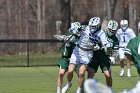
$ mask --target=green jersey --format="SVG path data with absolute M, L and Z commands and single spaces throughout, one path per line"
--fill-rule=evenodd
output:
M 73 50 L 78 42 L 78 41 L 80 37 L 76 35 L 74 35 L 74 41 L 72 42 L 68 41 L 70 42 L 66 43 L 62 50 L 62 58 L 70 58 Z M 73 33 L 68 32 L 67 35 L 68 36 L 70 37 L 72 34 Z
M 118 43 L 118 38 L 114 35 L 110 36 L 108 36 L 108 41 L 112 43 L 112 47 L 110 48 L 114 49 L 115 46 L 118 45 L 119 41 Z
M 80 37 L 76 35 L 74 35 L 74 40 L 72 42 L 70 41 L 66 43 L 62 49 L 61 56 L 62 54 L 62 58 L 59 65 L 61 68 L 61 69 L 65 69 L 67 71 L 68 70 L 69 62 L 69 58 L 70 58 L 73 51 L 73 50 L 78 42 L 78 41 Z M 79 71 L 79 69 L 80 65 L 78 65 L 80 64 L 76 65 L 76 66 L 75 70 L 77 74 Z M 73 34 L 69 32 L 68 34 L 67 32 L 67 36 L 69 36 L 69 37 Z
M 114 49 L 115 46 L 119 44 L 118 37 L 117 39 L 116 35 L 109 36 L 106 30 L 105 31 L 107 38 L 108 41 L 110 45 L 110 48 Z
M 140 67 L 140 35 L 130 40 L 126 48 L 125 53 L 125 54 L 129 54 L 130 55 L 134 58 L 135 62 L 134 62 L 136 67 Z
M 108 43 L 107 48 L 108 46 L 107 51 L 106 55 L 107 54 L 108 55 L 112 55 L 113 54 L 113 50 L 115 50 L 115 45 L 116 47 L 119 43 L 118 39 L 115 35 L 109 36 L 106 30 L 105 32 L 107 37 Z

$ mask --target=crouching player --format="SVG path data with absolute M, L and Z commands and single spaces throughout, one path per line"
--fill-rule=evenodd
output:
M 98 49 L 100 50 L 93 50 L 94 55 L 93 56 L 91 62 L 89 63 L 87 71 L 88 71 L 88 78 L 93 78 L 98 69 L 99 65 L 102 71 L 102 73 L 104 73 L 106 79 L 106 83 L 108 87 L 112 87 L 112 78 L 111 74 L 110 61 L 109 57 L 106 53 L 106 47 L 110 47 L 112 48 L 117 44 L 116 42 L 118 41 L 116 36 L 115 35 L 116 29 L 117 31 L 118 23 L 116 21 L 112 20 L 111 19 L 108 23 L 108 27 L 107 31 L 105 31 L 107 39 L 108 37 L 108 42 L 106 46 L 103 48 Z M 104 47 L 99 45 L 101 44 L 97 44 L 101 47 Z

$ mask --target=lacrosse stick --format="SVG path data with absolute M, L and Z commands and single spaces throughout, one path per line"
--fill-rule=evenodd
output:
M 75 35 L 73 34 L 68 38 L 69 39 L 65 41 L 62 45 L 57 51 L 58 52 L 62 49 L 67 42 Z

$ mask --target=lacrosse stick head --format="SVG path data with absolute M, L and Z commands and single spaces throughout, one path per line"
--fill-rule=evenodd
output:
M 63 41 L 64 40 L 66 36 L 64 35 L 52 35 L 58 40 Z

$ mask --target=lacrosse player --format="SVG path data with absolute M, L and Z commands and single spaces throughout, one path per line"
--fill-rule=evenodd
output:
M 125 50 L 125 55 L 127 58 L 128 59 L 132 61 L 133 63 L 134 61 L 135 66 L 137 69 L 137 71 L 140 77 L 140 35 L 139 33 L 139 35 L 134 38 L 130 40 Z M 140 33 L 140 22 L 138 24 L 138 32 Z
M 75 48 L 74 49 L 70 59 L 70 63 L 69 65 L 67 79 L 68 81 L 64 88 L 62 89 L 63 93 L 67 93 L 66 92 L 70 87 L 71 83 L 70 83 L 72 80 L 73 74 L 76 64 L 80 64 L 78 81 L 78 88 L 76 93 L 82 93 L 82 89 L 85 77 L 85 72 L 87 68 L 87 66 L 89 63 L 93 55 L 93 49 L 99 50 L 99 46 L 94 42 L 99 41 L 100 41 L 102 45 L 105 45 L 107 42 L 106 36 L 102 29 L 101 29 L 100 25 L 101 21 L 99 17 L 94 17 L 90 19 L 87 28 L 86 26 L 86 30 L 81 33 L 81 38 L 80 36 L 79 42 Z M 73 32 L 74 34 L 78 32 Z
M 106 53 L 106 49 L 105 49 L 106 47 L 114 49 L 112 48 L 117 44 L 118 40 L 116 36 L 115 35 L 118 25 L 118 23 L 116 21 L 112 20 L 111 19 L 108 23 L 108 27 L 107 25 L 108 29 L 103 33 L 106 33 L 107 38 L 108 42 L 104 48 L 100 48 L 99 50 L 93 50 L 94 55 L 93 56 L 91 61 L 88 65 L 88 70 L 87 68 L 88 74 L 88 78 L 93 78 L 98 69 L 99 65 L 101 67 L 99 68 L 103 71 L 101 72 L 104 73 L 106 79 L 106 83 L 108 87 L 112 87 L 112 78 L 111 73 L 110 62 L 111 62 L 109 57 Z M 98 44 L 100 45 L 100 41 Z M 100 47 L 102 47 L 101 45 Z
M 117 37 L 119 41 L 119 52 L 120 64 L 121 68 L 120 75 L 121 77 L 124 76 L 124 62 L 127 61 L 127 76 L 130 77 L 131 77 L 130 68 L 131 70 L 131 61 L 126 60 L 124 53 L 126 47 L 129 41 L 130 40 L 136 36 L 134 32 L 131 28 L 128 27 L 128 21 L 126 20 L 121 20 L 120 25 L 121 28 L 119 29 L 118 30 L 116 34 Z
M 69 59 L 71 56 L 72 52 L 78 41 L 80 36 L 78 35 L 80 34 L 76 34 L 72 36 L 72 33 L 71 32 L 67 32 L 69 33 L 65 36 L 63 36 L 63 40 L 66 41 L 69 39 L 69 40 L 64 46 L 62 49 L 62 54 L 61 52 L 62 57 L 59 65 L 59 69 L 57 83 L 57 93 L 61 93 L 61 89 L 63 81 L 63 78 L 68 69 L 69 63 Z M 82 25 L 78 22 L 75 22 L 71 23 L 71 28 L 68 30 L 76 29 L 74 30 L 78 30 L 81 26 Z M 78 75 L 79 68 L 79 65 L 76 65 L 76 69 L 75 70 Z M 62 37 L 59 36 L 59 38 L 58 36 L 59 40 L 62 40 Z

